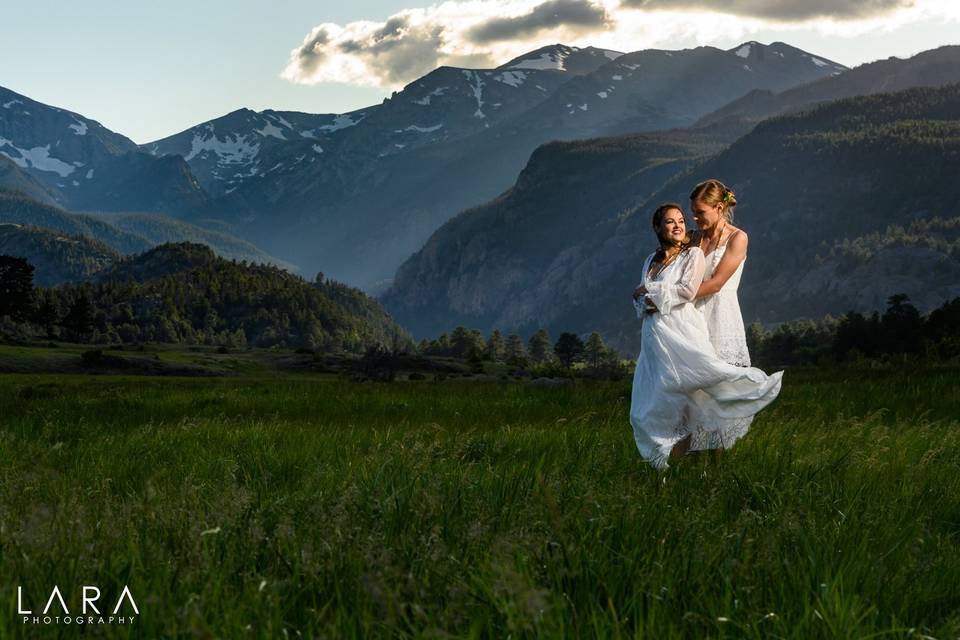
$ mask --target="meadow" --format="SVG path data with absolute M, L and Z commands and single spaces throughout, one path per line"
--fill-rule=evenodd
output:
M 639 459 L 628 423 L 629 381 L 537 386 L 522 382 L 459 379 L 358 383 L 334 376 L 282 374 L 240 366 L 241 375 L 226 377 L 91 376 L 25 372 L 0 376 L 0 637 L 39 637 L 361 638 L 960 638 L 960 372 L 955 368 L 788 368 L 780 398 L 757 418 L 749 435 L 722 456 L 692 455 L 660 474 Z M 40 609 L 56 583 L 74 610 L 82 584 L 98 585 L 111 605 L 127 584 L 141 612 L 132 625 L 24 625 L 16 609 L 18 585 Z

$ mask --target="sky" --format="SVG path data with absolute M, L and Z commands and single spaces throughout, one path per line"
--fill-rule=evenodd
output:
M 557 42 L 578 46 L 596 46 L 627 52 L 648 48 L 679 49 L 708 45 L 728 49 L 746 41 L 781 41 L 850 67 L 893 56 L 904 58 L 945 44 L 960 44 L 960 3 L 955 0 L 447 0 L 438 4 L 413 0 L 353 0 L 349 2 L 278 0 L 268 3 L 241 0 L 166 0 L 162 3 L 95 0 L 76 2 L 14 2 L 4 8 L 4 55 L 0 57 L 0 85 L 43 103 L 77 112 L 143 145 L 240 108 L 340 113 L 378 103 L 392 92 L 441 64 L 479 68 L 494 66 L 526 51 Z

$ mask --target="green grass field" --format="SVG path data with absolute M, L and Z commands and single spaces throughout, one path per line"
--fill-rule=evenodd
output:
M 462 380 L 362 384 L 307 375 L 198 378 L 11 373 L 0 376 L 0 577 L 0 637 L 96 637 L 343 638 L 381 637 L 814 638 L 960 638 L 960 395 L 958 369 L 786 371 L 781 397 L 757 418 L 749 436 L 718 458 L 691 456 L 660 475 L 639 459 L 628 421 L 629 383 L 580 382 L 562 387 Z M 23 625 L 17 611 L 17 586 L 23 586 L 36 613 L 56 583 L 79 609 L 81 584 L 98 585 L 109 607 L 128 584 L 141 612 L 132 625 Z

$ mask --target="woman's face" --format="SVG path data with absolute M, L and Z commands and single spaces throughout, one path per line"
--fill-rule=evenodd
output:
M 710 229 L 715 226 L 722 216 L 723 210 L 723 205 L 719 203 L 715 205 L 710 205 L 699 199 L 691 200 L 691 210 L 696 224 L 702 230 Z
M 686 230 L 683 212 L 678 209 L 669 209 L 665 213 L 661 221 L 658 231 L 658 236 L 664 243 L 676 245 L 681 243 L 685 236 Z

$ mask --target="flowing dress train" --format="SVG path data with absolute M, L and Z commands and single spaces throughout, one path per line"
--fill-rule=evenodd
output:
M 709 331 L 710 341 L 720 358 L 730 364 L 743 367 L 751 367 L 751 360 L 746 340 L 744 324 L 738 298 L 738 289 L 746 260 L 745 258 L 717 293 L 696 300 L 695 305 L 703 314 Z M 720 420 L 718 429 L 708 430 L 693 424 L 693 435 L 690 450 L 729 448 L 749 431 L 753 416 Z M 715 272 L 729 243 L 729 239 L 705 257 L 706 263 L 704 279 L 711 277 Z
M 667 458 L 673 446 L 696 428 L 708 432 L 721 428 L 724 420 L 751 417 L 771 403 L 779 395 L 783 370 L 769 375 L 757 368 L 736 366 L 721 360 L 710 340 L 707 325 L 702 313 L 692 302 L 704 276 L 705 260 L 700 247 L 690 247 L 653 278 L 648 274 L 654 253 L 647 257 L 643 269 L 643 283 L 658 311 L 650 315 L 642 314 L 641 347 L 636 363 L 631 399 L 630 418 L 636 445 L 642 457 L 656 468 L 668 468 Z

